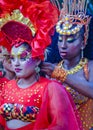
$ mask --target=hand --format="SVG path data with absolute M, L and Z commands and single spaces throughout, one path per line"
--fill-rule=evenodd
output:
M 45 73 L 46 75 L 51 76 L 51 75 L 53 71 L 56 66 L 56 64 L 54 64 L 47 62 L 43 62 L 41 67 L 41 71 Z

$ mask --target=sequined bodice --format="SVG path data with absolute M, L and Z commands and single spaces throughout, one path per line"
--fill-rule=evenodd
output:
M 13 80 L 9 82 L 8 83 L 3 90 L 3 95 L 2 93 L 3 98 L 3 102 L 0 108 L 1 113 L 5 118 L 6 116 L 6 120 L 17 119 L 19 119 L 25 121 L 34 121 L 36 117 L 37 113 L 38 114 L 40 106 L 41 106 L 43 93 L 45 88 L 46 88 L 47 82 L 44 82 L 44 83 L 40 81 L 29 87 L 25 89 L 19 88 L 17 85 L 15 80 Z M 19 108 L 15 105 L 18 104 L 20 105 Z M 13 105 L 11 108 L 9 104 L 12 104 Z M 16 111 L 15 112 L 14 107 L 16 107 Z
M 88 99 L 89 98 L 81 94 L 75 90 L 68 86 L 66 86 L 66 89 L 69 93 L 70 91 L 70 95 L 71 94 L 75 104 L 76 104 L 77 108 L 79 108 L 81 104 L 84 104 Z

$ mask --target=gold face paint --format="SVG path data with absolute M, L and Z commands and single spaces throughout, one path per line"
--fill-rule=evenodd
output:
M 31 52 L 30 52 L 26 50 L 27 48 L 23 47 L 19 48 L 19 49 L 15 55 L 15 51 L 14 53 L 12 49 L 11 56 L 11 60 L 15 59 L 16 57 L 21 60 L 24 61 L 27 59 L 31 58 Z
M 79 33 L 75 35 L 66 36 L 66 41 L 70 43 L 72 43 L 76 40 L 78 40 L 76 39 L 80 36 Z M 60 35 L 59 38 L 59 42 L 62 42 L 63 40 L 63 36 Z
M 20 49 L 19 47 L 17 54 L 19 55 L 24 51 L 27 49 L 25 47 L 21 47 Z M 13 56 L 15 53 L 14 51 L 13 53 L 13 49 L 11 53 Z

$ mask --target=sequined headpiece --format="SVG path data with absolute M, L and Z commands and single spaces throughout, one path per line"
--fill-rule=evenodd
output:
M 84 26 L 85 26 L 84 43 L 86 44 L 87 39 L 88 35 L 88 25 L 90 21 L 90 17 L 87 15 L 86 14 L 87 7 L 88 3 L 88 0 L 63 0 L 62 7 L 61 11 L 60 9 L 60 14 L 59 21 L 56 26 L 56 31 L 61 35 L 68 35 L 75 34 L 80 31 L 80 29 Z M 57 0 L 53 0 L 55 1 Z
M 0 34 L 0 45 L 4 45 L 9 50 L 14 43 L 21 41 L 23 42 L 23 41 L 27 42 L 31 45 L 32 51 L 31 50 L 32 57 L 40 57 L 42 60 L 44 57 L 44 51 L 47 46 L 51 43 L 51 35 L 53 32 L 51 31 L 55 24 L 57 23 L 58 19 L 58 9 L 48 0 L 42 0 L 37 2 L 37 0 L 32 1 L 28 0 L 4 0 L 0 1 L 0 29 L 1 27 Z

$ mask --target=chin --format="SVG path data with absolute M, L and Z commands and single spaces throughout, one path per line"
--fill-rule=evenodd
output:
M 17 77 L 19 78 L 23 78 L 24 76 L 20 74 L 16 74 Z
M 22 75 L 17 75 L 17 74 L 15 75 L 19 78 L 24 78 L 25 79 L 29 77 L 30 76 Z

